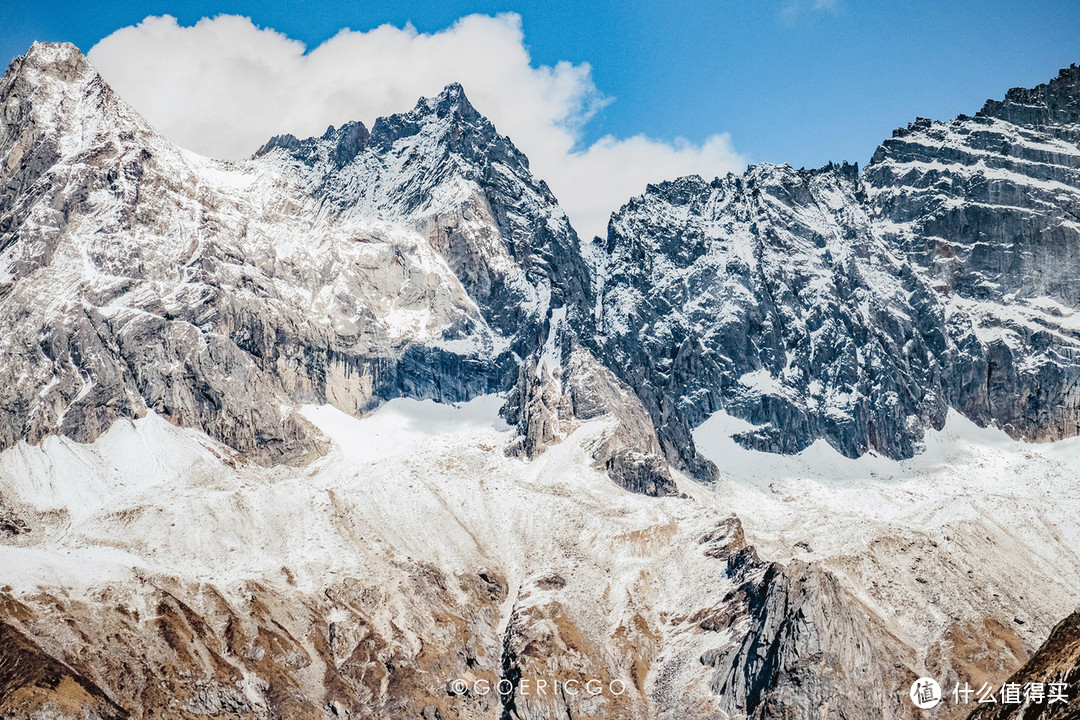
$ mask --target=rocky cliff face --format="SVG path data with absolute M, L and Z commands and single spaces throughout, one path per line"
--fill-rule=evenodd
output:
M 1034 440 L 1060 439 L 1080 433 L 1080 399 L 1078 395 L 1078 328 L 1073 316 L 1080 304 L 1080 125 L 1077 112 L 1080 69 L 1074 66 L 1046 85 L 1030 90 L 1012 89 L 1003 102 L 991 101 L 974 117 L 960 117 L 946 124 L 920 120 L 883 142 L 865 172 L 869 202 L 880 217 L 884 235 L 917 265 L 937 290 L 947 314 L 969 324 L 977 342 L 969 338 L 956 341 L 964 350 L 961 366 L 949 389 L 949 403 L 980 423 L 995 423 L 1016 437 Z
M 693 177 L 655 186 L 612 217 L 601 266 L 600 346 L 642 396 L 658 422 L 670 458 L 700 477 L 712 472 L 693 458 L 689 430 L 721 407 L 762 427 L 741 437 L 747 447 L 795 453 L 822 436 L 851 457 L 873 449 L 896 457 L 912 455 L 922 427 L 943 422 L 947 396 L 941 389 L 941 365 L 952 348 L 943 332 L 944 317 L 927 283 L 881 239 L 862 200 L 863 188 L 853 166 L 806 172 L 784 167 L 756 166 L 741 177 L 730 176 L 708 183 Z
M 971 720 L 1011 720 L 1023 718 L 1034 720 L 1063 720 L 1077 717 L 1080 712 L 1080 692 L 1076 685 L 1077 670 L 1080 666 L 1080 610 L 1061 621 L 1053 630 L 1045 643 L 1020 670 L 1006 680 L 1022 688 L 1019 702 L 1000 703 L 996 705 L 987 704 L 973 711 L 970 716 Z M 1061 689 L 1056 692 L 1049 689 L 1051 683 L 1058 684 Z M 1032 694 L 1032 685 L 1043 688 L 1041 696 L 1037 691 Z
M 297 404 L 329 402 L 351 414 L 364 413 L 389 398 L 404 396 L 451 402 L 515 387 L 522 359 L 539 350 L 555 308 L 580 328 L 590 289 L 575 234 L 544 182 L 534 179 L 522 154 L 470 105 L 458 85 L 410 112 L 377 121 L 370 133 L 359 123 L 331 129 L 319 139 L 274 138 L 247 163 L 227 164 L 200 158 L 173 147 L 119 100 L 73 46 L 38 45 L 11 67 L 0 90 L 5 122 L 0 143 L 5 159 L 0 207 L 0 262 L 5 270 L 0 308 L 6 327 L 1 447 L 59 432 L 84 442 L 95 439 L 118 418 L 134 418 L 152 410 L 184 426 L 196 427 L 263 463 L 303 463 L 325 450 L 317 433 L 294 412 Z
M 670 461 L 701 478 L 711 475 L 688 442 L 688 431 L 720 407 L 760 427 L 739 438 L 745 446 L 779 452 L 798 452 L 820 437 L 852 458 L 871 450 L 897 459 L 914 455 L 926 428 L 940 428 L 950 406 L 982 424 L 996 424 L 1018 438 L 1041 440 L 1074 436 L 1080 429 L 1080 337 L 1074 315 L 1080 305 L 1077 280 L 1080 263 L 1080 152 L 1076 117 L 1078 68 L 1073 67 L 1051 83 L 1031 91 L 1011 90 L 1005 102 L 989 102 L 979 115 L 938 124 L 921 119 L 882 144 L 865 170 L 835 164 L 811 171 L 762 164 L 708 183 L 696 176 L 652 186 L 613 215 L 606 240 L 596 241 L 598 288 L 596 354 L 616 359 L 612 366 L 639 393 L 655 420 Z

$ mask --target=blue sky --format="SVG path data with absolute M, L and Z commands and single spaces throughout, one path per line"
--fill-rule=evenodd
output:
M 730 132 L 735 147 L 748 158 L 812 166 L 840 158 L 864 162 L 890 130 L 920 115 L 941 119 L 977 110 L 985 98 L 1001 96 L 1009 86 L 1034 84 L 1051 78 L 1059 67 L 1080 61 L 1080 11 L 1075 0 L 1052 2 L 951 1 L 875 2 L 804 0 L 746 0 L 742 2 L 540 2 L 335 2 L 331 0 L 287 2 L 4 2 L 0 8 L 0 60 L 17 56 L 35 39 L 72 41 L 85 50 L 113 31 L 150 15 L 171 14 L 184 24 L 221 13 L 241 14 L 314 47 L 344 27 L 362 31 L 384 23 L 411 23 L 422 32 L 438 31 L 465 14 L 512 10 L 521 14 L 526 42 L 536 64 L 551 64 L 559 60 L 590 63 L 597 88 L 615 99 L 584 128 L 586 142 L 609 132 L 621 137 L 638 133 L 699 141 L 716 132 Z

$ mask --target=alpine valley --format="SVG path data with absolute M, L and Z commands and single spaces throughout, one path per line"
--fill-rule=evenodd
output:
M 0 79 L 0 718 L 459 719 L 871 719 L 1080 716 L 1080 482 L 1080 67 L 946 123 L 918 119 L 883 142 L 864 169 L 847 163 L 808 170 L 762 164 L 723 178 L 684 177 L 652 185 L 612 214 L 605 238 L 580 238 L 526 157 L 452 86 L 399 115 L 330 128 L 319 138 L 274 137 L 245 162 L 212 161 L 171 144 L 113 92 L 74 45 L 36 44 Z M 953 697 L 954 687 L 1071 681 L 1067 702 L 982 706 Z M 917 709 L 908 691 L 922 675 L 938 680 L 946 697 L 932 712 Z

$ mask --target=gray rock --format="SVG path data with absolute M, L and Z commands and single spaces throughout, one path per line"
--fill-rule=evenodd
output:
M 700 662 L 715 669 L 711 686 L 730 715 L 752 718 L 835 718 L 868 717 L 868 711 L 881 718 L 917 718 L 920 712 L 907 702 L 906 689 L 914 678 L 915 653 L 889 633 L 871 611 L 850 594 L 827 570 L 795 560 L 786 567 L 759 561 L 753 553 L 740 552 L 727 559 L 732 575 L 747 579 L 723 601 L 727 608 L 719 625 L 703 628 L 718 632 L 732 626 L 738 639 L 720 650 L 704 652 Z
M 1080 716 L 1080 691 L 1077 687 L 1075 677 L 1080 664 L 1080 609 L 1058 623 L 1045 642 L 1023 667 L 1010 677 L 1006 682 L 1020 686 L 1023 702 L 976 706 L 970 716 L 971 720 L 1065 720 Z M 1027 695 L 1032 685 L 1040 685 L 1043 691 L 1041 701 L 1036 694 L 1029 702 Z M 1055 693 L 1049 683 L 1053 683 L 1064 693 Z M 1050 703 L 1051 694 L 1060 697 Z
M 587 278 L 576 236 L 545 184 L 533 178 L 523 155 L 470 105 L 457 85 L 410 112 L 378 120 L 370 132 L 355 122 L 312 139 L 274 138 L 248 162 L 232 164 L 198 158 L 173 147 L 121 102 L 73 45 L 37 45 L 0 80 L 0 151 L 6 159 L 0 177 L 0 314 L 7 329 L 0 372 L 0 448 L 60 432 L 84 443 L 95 439 L 115 421 L 153 411 L 179 424 L 201 429 L 260 463 L 304 463 L 322 452 L 326 444 L 294 408 L 303 403 L 331 403 L 352 414 L 367 413 L 389 398 L 404 396 L 449 402 L 513 388 L 521 359 L 533 353 L 547 330 L 550 307 L 586 308 Z
M 522 366 L 516 389 L 505 409 L 507 415 L 518 418 L 519 440 L 510 448 L 510 452 L 532 458 L 563 439 L 583 422 L 593 420 L 603 421 L 607 426 L 590 449 L 597 468 L 605 470 L 611 478 L 627 490 L 654 496 L 662 496 L 678 494 L 649 415 L 636 394 L 571 336 L 563 336 L 564 347 L 557 362 L 552 357 L 532 356 Z M 564 351 L 567 357 L 565 361 L 560 358 Z
M 1080 433 L 1080 336 L 1073 317 L 1080 308 L 1080 129 L 1077 120 L 1079 69 L 1072 67 L 1046 86 L 1009 92 L 1005 102 L 989 102 L 979 115 L 938 124 L 921 118 L 883 143 L 864 172 L 848 164 L 809 171 L 763 164 L 709 183 L 695 176 L 651 186 L 612 216 L 606 239 L 594 241 L 599 320 L 590 348 L 639 394 L 652 417 L 670 462 L 701 479 L 713 474 L 694 450 L 689 430 L 721 408 L 759 427 L 736 438 L 743 446 L 776 452 L 798 452 L 820 437 L 852 458 L 871 450 L 898 459 L 918 453 L 926 428 L 941 428 L 950 407 L 983 425 L 994 424 L 1018 439 L 1053 440 Z

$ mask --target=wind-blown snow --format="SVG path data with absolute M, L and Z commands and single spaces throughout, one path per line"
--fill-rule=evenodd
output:
M 533 462 L 507 457 L 502 450 L 515 434 L 497 414 L 503 398 L 488 395 L 458 406 L 406 399 L 392 400 L 367 417 L 358 420 L 329 406 L 308 406 L 301 410 L 332 442 L 330 453 L 308 467 L 268 469 L 244 464 L 233 452 L 196 431 L 179 428 L 152 414 L 133 422 L 119 422 L 95 443 L 83 445 L 56 438 L 37 446 L 21 444 L 0 454 L 0 496 L 34 528 L 10 545 L 0 545 L 6 583 L 22 594 L 55 587 L 81 593 L 107 582 L 158 573 L 216 585 L 226 590 L 253 578 L 280 584 L 287 567 L 301 588 L 315 591 L 335 575 L 350 574 L 391 582 L 401 563 L 429 562 L 449 573 L 483 567 L 500 567 L 514 588 L 537 574 L 558 572 L 571 581 L 564 593 L 594 610 L 605 587 L 628 588 L 640 581 L 641 572 L 667 568 L 657 579 L 664 587 L 657 611 L 684 611 L 731 587 L 722 564 L 702 555 L 696 539 L 716 524 L 720 510 L 686 498 L 653 499 L 624 491 L 593 467 L 587 446 L 606 421 L 589 422 Z
M 1080 496 L 1075 469 L 1080 466 L 1080 437 L 1049 444 L 1031 444 L 1012 440 L 1001 430 L 979 427 L 952 411 L 943 430 L 927 432 L 924 452 L 909 460 L 896 461 L 871 453 L 856 459 L 845 458 L 821 439 L 797 455 L 786 456 L 745 450 L 731 437 L 754 427 L 720 410 L 694 430 L 694 440 L 701 452 L 719 466 L 721 475 L 714 492 L 743 521 L 748 537 L 767 557 L 817 560 L 846 576 L 887 617 L 896 617 L 898 633 L 912 638 L 917 648 L 953 623 L 982 611 L 1001 614 L 1018 632 L 1035 622 L 1044 634 L 1052 623 L 1073 610 L 1080 592 Z
M 119 422 L 92 445 L 52 437 L 37 447 L 21 444 L 0 454 L 0 497 L 35 529 L 0 547 L 6 582 L 21 593 L 59 586 L 74 592 L 158 572 L 228 587 L 254 577 L 280 583 L 283 566 L 312 591 L 328 578 L 349 572 L 392 581 L 396 562 L 430 562 L 450 572 L 477 566 L 499 566 L 514 586 L 541 573 L 558 572 L 573 580 L 565 591 L 587 608 L 596 608 L 598 587 L 632 587 L 646 568 L 658 582 L 657 613 L 704 606 L 731 587 L 721 564 L 702 556 L 697 539 L 732 511 L 744 519 L 748 537 L 765 557 L 815 559 L 832 569 L 916 647 L 928 643 L 952 623 L 993 614 L 1015 614 L 1035 641 L 1074 604 L 1080 585 L 1080 502 L 1072 469 L 1080 465 L 1080 440 L 1029 446 L 951 415 L 945 430 L 928 435 L 924 454 L 901 463 L 870 454 L 852 461 L 820 441 L 795 457 L 743 450 L 730 436 L 753 426 L 719 412 L 695 430 L 695 442 L 721 469 L 721 479 L 711 488 L 683 479 L 679 486 L 689 497 L 654 499 L 625 492 L 592 467 L 585 447 L 605 421 L 590 422 L 533 462 L 506 457 L 501 450 L 514 434 L 497 415 L 502 398 L 487 395 L 457 407 L 407 399 L 392 400 L 361 420 L 324 405 L 301 410 L 333 443 L 329 454 L 309 467 L 270 469 L 245 465 L 233 452 L 195 431 L 175 427 L 153 414 L 134 422 Z

